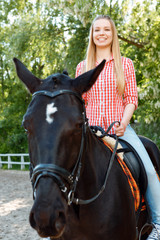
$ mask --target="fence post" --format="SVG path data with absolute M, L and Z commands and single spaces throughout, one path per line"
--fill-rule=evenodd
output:
M 12 168 L 11 160 L 11 156 L 9 154 L 8 156 L 8 169 Z
M 24 156 L 22 154 L 21 156 L 21 170 L 25 169 L 24 160 Z
M 15 153 L 11 154 L 12 153 L 6 154 L 1 154 L 0 152 L 0 168 L 2 168 L 4 164 L 7 164 L 8 165 L 8 169 L 11 169 L 13 165 L 21 165 L 21 170 L 25 169 L 25 166 L 30 164 L 30 161 L 28 161 L 28 158 L 26 162 L 25 159 L 26 156 L 29 157 L 29 154 L 27 153 L 19 153 L 13 154 Z M 16 161 L 12 161 L 12 157 L 16 157 L 19 159 Z M 3 161 L 3 158 L 7 158 L 6 160 L 4 159 Z

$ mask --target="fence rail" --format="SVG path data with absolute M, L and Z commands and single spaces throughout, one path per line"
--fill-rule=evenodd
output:
M 12 165 L 19 165 L 21 166 L 21 170 L 25 169 L 25 165 L 29 165 L 30 164 L 29 159 L 29 154 L 25 153 L 21 153 L 17 154 L 0 154 L 0 168 L 2 168 L 3 164 L 7 164 L 8 165 L 8 169 L 12 168 Z M 15 156 L 17 161 L 13 160 L 15 161 L 13 161 L 12 157 L 14 157 L 15 160 Z M 20 161 L 17 160 L 19 159 Z

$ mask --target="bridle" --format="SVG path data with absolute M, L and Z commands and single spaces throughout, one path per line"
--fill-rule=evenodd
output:
M 100 194 L 104 191 L 109 174 L 115 157 L 116 149 L 117 149 L 118 141 L 116 141 L 116 144 L 110 160 L 108 170 L 106 174 L 104 183 L 99 192 L 93 197 L 87 200 L 85 200 L 79 199 L 74 197 L 78 181 L 80 176 L 82 164 L 82 157 L 84 150 L 84 143 L 86 135 L 86 130 L 88 125 L 88 121 L 87 121 L 84 101 L 79 94 L 73 91 L 65 89 L 61 89 L 63 90 L 58 90 L 54 92 L 52 92 L 44 90 L 35 92 L 32 96 L 34 98 L 37 96 L 41 95 L 46 96 L 52 98 L 54 98 L 64 94 L 68 94 L 73 95 L 79 100 L 83 107 L 83 111 L 82 113 L 83 119 L 82 132 L 80 148 L 78 156 L 78 158 L 72 172 L 70 172 L 67 170 L 54 164 L 39 164 L 35 167 L 31 164 L 30 168 L 31 172 L 31 180 L 33 188 L 33 197 L 35 200 L 36 194 L 36 189 L 40 179 L 44 177 L 48 177 L 52 178 L 59 188 L 64 195 L 69 205 L 72 203 L 79 204 L 87 204 L 94 201 L 94 200 L 98 198 Z M 108 128 L 108 130 L 104 133 L 107 134 L 110 130 L 115 122 Z
M 80 175 L 82 163 L 82 157 L 84 146 L 84 141 L 86 132 L 87 122 L 85 110 L 84 101 L 79 94 L 73 91 L 65 89 L 62 90 L 58 90 L 54 92 L 46 91 L 44 90 L 35 92 L 32 96 L 34 98 L 39 95 L 43 95 L 48 97 L 53 98 L 57 97 L 61 95 L 68 94 L 73 95 L 79 100 L 83 107 L 83 111 L 82 114 L 83 118 L 82 133 L 80 149 L 77 161 L 71 173 L 65 169 L 54 164 L 38 164 L 34 169 L 33 167 L 33 171 L 31 175 L 31 180 L 33 188 L 34 195 L 34 199 L 35 197 L 36 188 L 41 177 L 51 177 L 57 184 L 67 200 L 69 205 L 73 202 L 74 195 L 76 188 Z M 69 186 L 69 192 L 66 190 L 68 190 L 67 185 Z

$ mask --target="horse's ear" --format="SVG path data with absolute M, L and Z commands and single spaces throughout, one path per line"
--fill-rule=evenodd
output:
M 106 60 L 103 60 L 98 66 L 93 69 L 82 74 L 73 80 L 72 83 L 74 87 L 78 91 L 82 94 L 83 93 L 89 90 L 95 82 L 97 79 L 105 64 Z
M 25 66 L 21 61 L 15 58 L 13 58 L 14 63 L 15 63 L 17 74 L 20 79 L 26 86 L 31 93 L 34 93 L 35 92 L 37 87 L 40 85 L 41 81 L 41 80 L 32 74 Z

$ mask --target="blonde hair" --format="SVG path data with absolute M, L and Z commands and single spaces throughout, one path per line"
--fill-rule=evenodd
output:
M 118 37 L 116 28 L 114 23 L 112 19 L 108 16 L 104 15 L 100 15 L 93 20 L 90 30 L 89 41 L 86 58 L 86 62 L 85 71 L 88 71 L 94 68 L 96 63 L 96 46 L 93 40 L 93 26 L 96 20 L 103 19 L 105 19 L 109 21 L 111 25 L 111 28 L 113 37 L 113 41 L 111 46 L 111 50 L 113 55 L 114 61 L 114 72 L 116 76 L 118 90 L 120 94 L 122 94 L 124 93 L 125 83 L 124 74 L 123 70 L 121 57 L 119 45 Z

